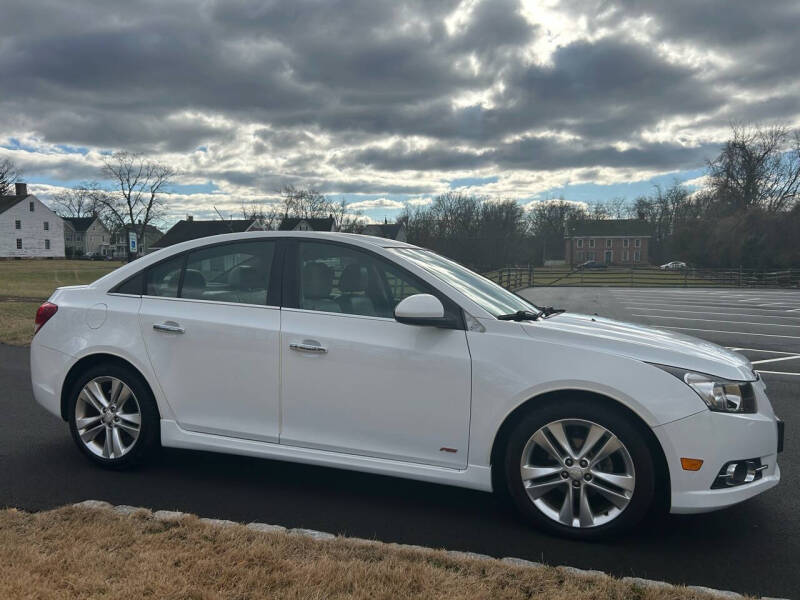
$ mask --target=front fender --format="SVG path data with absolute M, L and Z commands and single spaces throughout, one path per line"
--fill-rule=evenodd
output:
M 529 400 L 555 391 L 578 390 L 606 396 L 628 408 L 652 428 L 677 420 L 707 409 L 698 396 L 680 380 L 656 367 L 635 359 L 557 343 L 550 340 L 538 340 L 526 335 L 516 323 L 496 322 L 487 326 L 485 332 L 468 332 L 467 336 L 472 360 L 472 415 L 470 427 L 470 464 L 488 465 L 495 437 L 506 418 L 517 408 Z

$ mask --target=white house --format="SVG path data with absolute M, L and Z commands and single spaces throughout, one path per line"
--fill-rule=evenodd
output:
M 0 258 L 65 258 L 64 224 L 61 218 L 33 195 L 27 193 L 27 184 L 17 183 L 15 187 L 15 195 L 0 196 Z

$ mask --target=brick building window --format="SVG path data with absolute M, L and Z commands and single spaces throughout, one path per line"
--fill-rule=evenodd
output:
M 635 244 L 634 244 L 636 248 L 640 248 L 641 246 L 641 239 L 635 239 Z
M 625 249 L 627 250 L 623 250 L 622 256 L 623 261 L 628 262 L 630 259 L 629 250 Z
M 613 243 L 612 239 L 606 239 L 606 240 L 605 244 L 606 248 L 612 248 L 612 243 Z
M 630 245 L 630 239 L 626 239 L 623 239 L 623 246 L 624 248 L 628 248 Z
M 578 239 L 576 242 L 577 248 L 583 248 L 584 244 L 584 240 L 582 239 Z
M 594 248 L 595 246 L 595 239 L 590 239 L 589 242 L 589 246 L 590 248 Z
M 17 238 L 16 241 L 16 248 L 18 249 L 22 249 L 22 240 L 21 238 Z
M 641 253 L 639 250 L 635 250 L 634 253 L 634 262 L 640 262 L 641 258 Z

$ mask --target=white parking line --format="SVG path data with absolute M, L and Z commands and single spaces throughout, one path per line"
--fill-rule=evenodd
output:
M 751 364 L 755 365 L 758 364 L 783 361 L 794 360 L 800 359 L 800 355 L 796 355 L 794 356 L 789 356 L 771 359 L 764 359 L 756 361 L 751 361 Z
M 747 332 L 720 330 L 693 328 L 666 326 L 662 326 L 663 329 L 694 331 L 702 331 L 714 333 L 720 333 L 747 336 L 753 336 L 777 338 L 794 339 L 800 339 L 800 336 L 795 336 L 772 334 L 767 334 Z
M 734 313 L 722 312 L 700 311 L 696 311 L 692 314 L 735 316 L 740 316 L 751 317 L 756 316 L 751 313 Z M 676 310 L 664 309 L 641 307 L 637 307 L 636 310 L 651 311 L 651 312 L 678 313 L 682 315 L 686 314 L 686 310 Z M 788 319 L 797 321 L 800 320 L 800 315 L 796 316 L 766 315 L 758 315 L 773 319 Z
M 800 376 L 800 373 L 790 372 L 764 371 L 766 370 L 755 370 L 760 374 L 772 374 L 788 376 L 796 376 L 796 377 Z
M 692 309 L 711 308 L 721 309 L 726 307 L 720 305 L 700 304 L 685 304 L 663 303 L 651 303 L 643 304 L 629 301 L 625 303 L 623 300 L 622 305 L 626 308 L 645 308 L 649 306 L 662 306 L 683 307 Z M 775 312 L 786 313 L 787 310 L 761 308 L 753 307 L 753 310 L 757 310 L 762 312 Z M 731 307 L 732 310 L 741 310 L 742 306 L 737 306 L 735 307 Z
M 793 355 L 797 353 L 792 352 L 779 351 L 775 350 L 760 349 L 739 347 L 725 347 L 728 349 L 733 351 L 737 351 L 742 350 L 754 352 L 771 353 L 778 354 Z
M 705 319 L 697 318 L 692 318 L 680 316 L 670 316 L 650 315 L 631 313 L 631 316 L 645 317 L 652 319 L 667 319 L 689 321 L 716 322 L 726 323 L 747 324 L 775 327 L 779 327 L 800 328 L 800 325 L 775 324 L 769 323 L 764 323 L 730 320 Z

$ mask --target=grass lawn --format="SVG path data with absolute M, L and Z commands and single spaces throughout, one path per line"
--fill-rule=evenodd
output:
M 14 344 L 29 344 L 33 331 L 33 322 L 36 310 L 41 303 L 48 298 L 57 287 L 90 283 L 122 265 L 122 262 L 110 262 L 71 260 L 11 260 L 0 262 L 0 342 Z M 3 301 L 9 297 L 36 301 Z
M 0 302 L 0 342 L 17 345 L 24 345 L 30 343 L 33 332 L 34 322 L 36 311 L 40 304 L 39 302 Z
M 257 532 L 240 525 L 223 527 L 206 524 L 191 516 L 168 522 L 155 520 L 147 510 L 124 516 L 108 510 L 72 506 L 33 515 L 12 509 L 0 510 L 0 598 L 36 598 L 42 600 L 72 598 L 178 598 L 182 599 L 253 598 L 419 598 L 454 599 L 459 598 L 569 600 L 602 599 L 679 600 L 710 598 L 704 593 L 683 588 L 655 589 L 642 587 L 605 576 L 578 576 L 554 567 L 520 567 L 494 561 L 449 556 L 443 552 L 399 548 L 371 542 L 343 539 L 321 541 L 282 532 Z
M 61 260 L 8 260 L 0 262 L 0 297 L 20 297 L 46 300 L 57 287 L 71 285 L 87 284 L 112 271 L 124 263 L 113 261 Z

